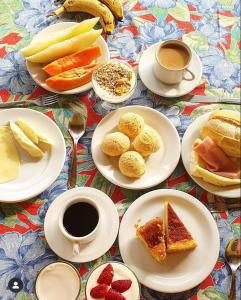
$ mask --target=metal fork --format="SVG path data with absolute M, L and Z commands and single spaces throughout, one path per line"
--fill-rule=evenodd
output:
M 51 95 L 47 95 L 41 96 L 38 98 L 30 100 L 25 100 L 16 102 L 0 103 L 0 108 L 14 107 L 21 106 L 27 104 L 34 104 L 38 106 L 48 106 L 53 104 L 57 102 L 59 97 L 59 95 L 57 94 L 49 94 Z

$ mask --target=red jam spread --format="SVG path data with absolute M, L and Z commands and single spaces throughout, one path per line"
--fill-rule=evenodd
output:
M 175 242 L 183 240 L 191 240 L 192 238 L 188 231 L 187 230 L 184 225 L 174 211 L 172 207 L 168 203 L 168 229 L 169 239 L 173 242 Z
M 152 248 L 159 244 L 163 237 L 163 225 L 161 219 L 159 219 L 157 220 L 151 221 L 151 223 L 145 225 L 144 229 L 140 232 L 142 236 L 150 248 Z

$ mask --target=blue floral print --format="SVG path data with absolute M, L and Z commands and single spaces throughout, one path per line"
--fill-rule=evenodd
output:
M 20 94 L 26 95 L 31 93 L 35 86 L 34 82 L 31 78 L 27 70 L 25 61 L 23 57 L 19 51 L 12 51 L 7 54 L 4 58 L 0 58 L 0 89 L 8 89 L 13 95 Z
M 221 26 L 220 27 L 219 21 L 212 18 L 207 17 L 203 17 L 202 20 L 197 21 L 193 21 L 192 23 L 197 32 L 207 37 L 210 44 L 213 45 L 217 45 L 217 43 L 225 43 L 225 37 L 229 32 L 228 30 Z
M 113 39 L 110 45 L 110 50 L 112 51 L 112 55 L 114 56 L 118 56 L 118 55 L 123 57 L 134 61 L 136 59 L 137 55 L 137 54 L 140 50 L 138 46 L 137 41 L 134 35 L 131 31 L 127 30 L 122 31 L 124 32 L 118 32 Z
M 0 291 L 4 291 L 4 297 L 2 294 L 0 297 L 1 300 L 13 300 L 15 294 L 11 292 L 7 286 L 9 281 L 13 278 L 19 278 L 23 283 L 23 291 L 28 292 L 33 292 L 34 288 L 34 281 L 40 269 L 49 263 L 55 261 L 56 257 L 51 250 L 47 249 L 44 240 L 39 237 L 39 232 L 28 231 L 27 233 L 23 234 L 15 232 L 5 233 L 0 236 Z
M 211 14 L 217 12 L 218 8 L 218 1 L 216 0 L 183 0 L 187 3 L 190 4 L 195 7 L 196 7 L 199 12 L 206 14 Z
M 178 27 L 175 21 L 171 21 L 167 23 L 163 20 L 160 20 L 155 23 L 150 23 L 146 22 L 144 25 L 139 27 L 140 35 L 138 36 L 138 40 L 141 45 L 151 45 L 158 42 L 162 40 L 175 39 L 180 39 L 184 32 L 184 30 L 178 28 Z
M 166 8 L 166 9 L 168 8 L 175 7 L 176 3 L 176 0 L 143 0 L 141 1 L 145 7 L 152 8 L 154 6 L 161 8 Z
M 198 55 L 199 55 L 202 61 L 203 69 L 203 73 L 208 80 L 209 84 L 217 88 L 222 88 L 232 94 L 233 89 L 239 84 L 240 80 L 240 72 L 239 65 L 235 63 L 225 60 L 223 52 L 217 48 L 211 46 L 207 52 L 198 51 Z
M 49 25 L 54 22 L 57 22 L 57 19 L 53 19 L 53 17 L 48 17 L 49 14 L 54 11 L 56 7 L 54 3 L 54 1 L 44 0 L 24 0 L 22 1 L 24 8 L 25 9 L 20 10 L 16 13 L 15 22 L 16 24 L 25 28 L 29 33 L 33 34 L 38 32 Z

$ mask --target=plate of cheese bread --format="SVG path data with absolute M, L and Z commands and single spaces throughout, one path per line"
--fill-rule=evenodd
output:
M 127 106 L 113 111 L 104 117 L 95 129 L 92 140 L 92 156 L 97 167 L 104 177 L 113 183 L 119 186 L 130 189 L 145 189 L 157 185 L 166 179 L 174 170 L 180 158 L 180 140 L 176 129 L 166 116 L 159 112 L 151 108 L 142 106 Z
M 240 113 L 236 111 L 226 110 L 217 110 L 210 113 L 207 113 L 197 118 L 188 128 L 182 140 L 182 160 L 187 171 L 194 181 L 204 189 L 209 192 L 223 197 L 232 198 L 240 197 L 241 188 L 240 187 L 241 182 L 240 175 L 240 159 L 241 155 L 240 150 Z
M 138 198 L 128 209 L 124 215 L 120 226 L 119 237 L 119 243 L 121 255 L 125 264 L 133 270 L 141 283 L 146 286 L 156 291 L 170 293 L 181 292 L 193 288 L 203 281 L 209 274 L 212 270 L 218 258 L 219 250 L 219 235 L 217 226 L 212 216 L 205 206 L 192 196 L 181 191 L 164 189 L 160 189 L 145 194 Z

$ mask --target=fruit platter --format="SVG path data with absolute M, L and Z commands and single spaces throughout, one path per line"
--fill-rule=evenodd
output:
M 37 84 L 52 92 L 64 94 L 74 94 L 84 92 L 88 90 L 92 87 L 91 80 L 93 72 L 99 64 L 106 62 L 110 59 L 108 47 L 101 34 L 102 30 L 93 30 L 94 25 L 99 21 L 99 18 L 94 18 L 78 23 L 70 22 L 58 23 L 46 28 L 35 36 L 30 45 L 23 49 L 22 52 L 26 59 L 27 68 L 30 74 Z
M 141 0 L 13 0 L 0 2 L 0 300 L 149 300 L 170 299 L 175 300 L 240 299 L 239 271 L 241 259 L 240 216 L 241 170 L 240 135 L 240 39 L 238 32 L 240 1 L 220 1 L 219 5 L 203 1 Z

